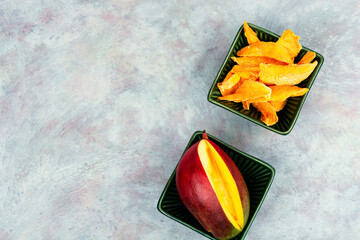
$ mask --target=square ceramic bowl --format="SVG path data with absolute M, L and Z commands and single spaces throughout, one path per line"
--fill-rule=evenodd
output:
M 250 198 L 250 211 L 249 218 L 242 232 L 233 239 L 237 240 L 244 239 L 253 221 L 263 202 L 273 180 L 275 174 L 275 170 L 273 167 L 266 163 L 239 150 L 208 134 L 209 139 L 215 143 L 229 155 L 239 169 L 248 187 Z M 202 227 L 184 206 L 179 197 L 175 182 L 176 168 L 175 168 L 164 189 L 158 202 L 158 210 L 165 215 L 170 218 L 211 239 L 216 239 Z M 195 143 L 202 139 L 202 131 L 197 131 L 192 136 L 183 154 L 185 153 L 187 149 Z
M 249 110 L 243 109 L 242 103 L 235 103 L 230 101 L 220 100 L 218 98 L 221 94 L 217 86 L 217 84 L 223 81 L 226 75 L 232 68 L 235 64 L 231 57 L 236 55 L 237 51 L 249 44 L 244 34 L 243 25 L 238 32 L 222 65 L 212 85 L 208 95 L 208 101 L 214 104 L 232 112 L 257 124 L 263 127 L 282 135 L 288 135 L 293 128 L 299 115 L 306 98 L 310 91 L 303 96 L 289 98 L 287 103 L 283 110 L 277 113 L 279 120 L 274 126 L 268 126 L 260 121 L 261 113 L 251 106 Z M 313 84 L 318 73 L 324 61 L 324 59 L 322 55 L 305 47 L 304 46 L 294 61 L 295 63 L 299 61 L 307 51 L 312 51 L 316 53 L 316 58 L 312 61 L 318 61 L 318 64 L 310 76 L 299 84 L 297 86 L 310 89 Z M 275 42 L 279 39 L 279 35 L 252 24 L 249 25 L 257 35 L 260 40 L 268 42 L 270 41 Z

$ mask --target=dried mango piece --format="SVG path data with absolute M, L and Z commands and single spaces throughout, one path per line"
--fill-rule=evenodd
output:
M 237 53 L 238 56 L 262 56 L 272 58 L 282 62 L 289 63 L 293 63 L 293 59 L 285 48 L 279 44 L 272 42 L 258 42 L 253 44 L 252 44 L 243 48 L 239 51 Z
M 249 72 L 253 73 L 253 75 L 258 77 L 258 73 L 260 70 L 261 69 L 257 66 L 258 67 L 247 67 L 249 66 L 241 67 L 236 67 L 234 66 L 227 74 L 223 81 L 224 82 L 228 80 L 234 73 L 239 72 L 239 73 L 244 72 Z
M 282 101 L 269 101 L 272 106 L 273 106 L 276 112 L 278 112 L 282 110 L 285 106 L 287 102 L 287 99 L 286 99 Z
M 246 21 L 244 21 L 244 29 L 245 37 L 246 37 L 249 44 L 250 45 L 257 42 L 261 42 L 260 41 L 257 36 L 255 32 L 249 27 Z
M 228 74 L 231 73 L 233 74 L 229 77 L 228 78 L 226 77 L 223 82 L 217 84 L 218 87 L 223 97 L 224 96 L 234 93 L 245 80 L 254 80 L 254 81 L 258 78 L 258 74 L 246 71 L 242 72 L 231 72 L 231 70 Z
M 302 64 L 311 63 L 311 62 L 316 56 L 316 54 L 314 52 L 308 51 L 301 59 L 298 63 L 298 64 Z
M 269 86 L 270 90 L 271 88 L 271 93 L 270 98 L 262 97 L 260 97 L 252 99 L 247 100 L 248 103 L 260 102 L 273 101 L 285 101 L 287 98 L 292 97 L 302 96 L 310 90 L 306 88 L 302 88 L 295 86 Z
M 251 72 L 250 71 L 251 75 L 247 80 L 251 80 L 255 81 L 259 78 L 259 74 L 256 72 Z
M 250 103 L 246 101 L 242 101 L 243 107 L 245 110 L 249 110 L 250 108 Z
M 253 105 L 256 109 L 262 113 L 261 120 L 263 122 L 268 126 L 270 126 L 276 124 L 278 120 L 278 117 L 274 108 L 269 102 L 255 102 L 257 103 L 253 103 Z
M 242 83 L 242 84 L 235 92 L 234 94 L 229 95 L 221 97 L 217 97 L 221 100 L 225 100 L 237 102 L 240 102 L 259 97 L 263 97 L 270 98 L 271 90 L 271 89 L 264 84 L 256 81 L 251 80 L 247 80 Z
M 250 72 L 258 72 L 256 73 L 260 72 L 260 70 L 259 66 L 255 67 L 244 66 L 240 65 L 237 65 L 233 66 L 233 67 L 231 71 L 234 72 L 245 72 L 243 71 Z
M 271 91 L 270 101 L 283 101 L 290 97 L 293 97 L 302 96 L 307 92 L 310 90 L 306 88 L 302 88 L 295 86 L 269 86 L 270 89 L 271 87 L 272 93 Z
M 241 72 L 235 72 L 241 75 L 240 76 L 244 81 L 258 76 L 259 75 L 249 71 L 243 71 Z M 256 78 L 255 79 L 256 81 Z
M 291 30 L 288 29 L 284 31 L 281 36 L 276 43 L 284 47 L 289 53 L 292 58 L 296 57 L 299 53 L 302 48 L 302 47 L 299 42 L 300 37 L 295 35 Z
M 245 57 L 231 57 L 231 59 L 239 65 L 245 67 L 259 67 L 260 63 L 274 64 L 281 65 L 286 65 L 286 63 L 280 61 L 267 57 L 249 57 L 243 56 Z
M 240 73 L 235 73 L 230 77 L 222 82 L 217 84 L 217 86 L 223 96 L 231 94 L 235 92 L 236 90 L 240 85 L 240 83 L 239 83 L 241 78 Z
M 241 72 L 237 72 L 235 73 L 239 73 L 241 78 L 241 82 L 240 86 L 245 80 L 253 80 L 253 81 L 257 80 L 259 76 L 258 73 L 258 72 L 243 71 Z
M 222 81 L 227 81 L 234 73 L 235 72 L 229 71 L 224 80 Z
M 257 81 L 251 80 L 247 80 L 243 82 L 243 84 L 234 92 L 237 93 L 249 93 L 249 95 L 250 95 L 248 99 L 254 98 L 256 97 L 260 97 L 260 96 L 269 98 L 271 94 L 271 90 L 269 87 L 262 83 Z
M 264 102 L 271 101 L 271 94 L 269 99 L 269 97 L 259 97 L 251 99 L 248 99 L 247 102 L 249 104 L 256 102 Z
M 271 85 L 271 84 L 278 85 L 295 85 L 306 79 L 310 75 L 317 65 L 317 60 L 313 63 L 305 64 L 297 65 L 299 64 L 284 65 L 264 64 L 260 64 L 260 74 L 259 72 L 260 81 L 266 84 Z

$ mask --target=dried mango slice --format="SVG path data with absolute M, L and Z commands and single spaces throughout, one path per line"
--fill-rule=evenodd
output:
M 272 106 L 273 106 L 276 112 L 278 112 L 282 110 L 285 106 L 287 102 L 287 99 L 286 99 L 282 101 L 269 101 Z
M 260 41 L 257 36 L 255 32 L 249 27 L 246 21 L 244 21 L 244 29 L 245 37 L 246 37 L 249 44 L 250 45 L 257 42 L 261 42 Z
M 289 53 L 292 58 L 296 57 L 299 53 L 302 48 L 302 47 L 299 42 L 300 37 L 295 35 L 291 30 L 288 29 L 284 31 L 281 36 L 276 43 L 284 47 Z
M 231 71 L 234 72 L 245 72 L 243 71 L 250 72 L 258 72 L 256 73 L 260 72 L 260 70 L 259 66 L 255 67 L 244 66 L 240 65 L 237 65 L 233 66 L 233 67 Z
M 317 65 L 317 60 L 313 63 L 305 64 L 297 65 L 299 64 L 284 65 L 264 64 L 260 64 L 260 74 L 259 72 L 260 81 L 266 84 L 271 85 L 271 84 L 278 85 L 295 85 L 306 79 L 310 75 Z
M 285 48 L 279 44 L 272 42 L 258 42 L 253 44 L 252 44 L 243 48 L 239 51 L 237 53 L 238 56 L 262 56 L 272 58 L 282 62 L 289 63 L 293 63 L 293 59 Z
M 262 97 L 260 97 L 252 99 L 247 100 L 248 103 L 260 102 L 273 101 L 285 101 L 287 98 L 292 97 L 302 96 L 310 90 L 306 88 L 302 88 L 295 86 L 269 86 L 270 90 L 271 88 L 271 93 L 270 98 Z
M 239 73 L 241 77 L 241 83 L 242 83 L 246 80 L 253 80 L 253 81 L 257 80 L 259 76 L 258 73 L 258 72 L 243 71 L 241 72 L 237 72 L 235 73 Z
M 255 74 L 251 72 L 245 71 L 243 72 L 232 72 L 232 75 L 228 78 L 226 77 L 223 82 L 217 84 L 218 87 L 223 97 L 224 96 L 234 93 L 245 80 L 254 80 L 254 81 L 258 78 L 258 74 Z M 231 72 L 230 70 L 229 74 Z
M 221 97 L 217 97 L 221 100 L 225 100 L 237 102 L 240 102 L 255 98 L 260 97 L 270 98 L 271 90 L 271 89 L 264 84 L 256 81 L 251 80 L 247 80 L 242 83 L 242 84 L 235 92 L 234 94 L 229 95 Z
M 239 83 L 241 78 L 240 73 L 235 73 L 230 77 L 222 82 L 217 84 L 217 86 L 223 96 L 231 94 L 235 92 L 236 90 L 240 85 L 240 83 Z
M 237 73 L 246 72 L 253 73 L 252 75 L 256 76 L 257 79 L 258 77 L 258 73 L 260 70 L 261 69 L 257 66 L 258 67 L 247 67 L 249 66 L 242 67 L 238 67 L 240 66 L 235 67 L 236 65 L 227 73 L 227 74 L 223 81 L 224 82 L 228 80 L 234 73 L 239 72 Z M 248 78 L 250 78 L 249 76 Z M 244 76 L 243 77 L 244 79 Z
M 314 52 L 308 51 L 301 59 L 298 63 L 298 64 L 302 64 L 311 63 L 311 62 L 316 56 L 316 54 Z
M 271 91 L 270 101 L 283 101 L 290 97 L 293 97 L 302 96 L 307 92 L 310 90 L 306 88 L 302 88 L 295 86 L 269 86 L 270 89 L 271 87 L 272 93 Z
M 248 71 L 244 71 L 240 72 L 235 72 L 239 74 L 240 74 L 241 77 L 244 81 L 258 76 L 258 75 L 252 72 Z
M 256 102 L 264 102 L 271 101 L 271 94 L 269 99 L 269 97 L 259 97 L 251 99 L 248 99 L 247 102 L 249 104 Z
M 245 110 L 249 110 L 250 108 L 250 103 L 246 101 L 242 101 L 243 107 Z
M 253 103 L 253 105 L 256 109 L 262 113 L 261 120 L 263 122 L 268 126 L 270 126 L 276 124 L 278 121 L 278 117 L 274 108 L 269 102 L 255 102 L 257 103 Z
M 260 67 L 258 66 L 262 63 L 273 64 L 282 65 L 286 65 L 286 63 L 280 61 L 267 57 L 248 57 L 244 56 L 246 57 L 231 57 L 231 59 L 239 65 L 245 67 Z
M 222 81 L 227 81 L 234 73 L 235 72 L 229 71 L 224 80 Z

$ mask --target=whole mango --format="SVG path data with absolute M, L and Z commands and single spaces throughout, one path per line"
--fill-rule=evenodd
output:
M 231 158 L 219 147 L 213 142 L 209 140 L 205 130 L 202 137 L 203 139 L 191 146 L 183 155 L 178 165 L 176 175 L 176 185 L 181 200 L 189 211 L 207 231 L 212 233 L 217 239 L 229 239 L 234 237 L 240 233 L 248 220 L 250 207 L 250 202 L 248 190 L 245 182 L 239 170 Z

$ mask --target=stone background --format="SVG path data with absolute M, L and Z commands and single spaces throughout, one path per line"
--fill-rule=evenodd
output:
M 233 146 L 274 166 L 276 174 L 272 187 L 247 236 L 247 240 L 270 239 L 360 239 L 360 106 L 359 42 L 360 28 L 360 2 L 355 0 L 343 1 L 209 1 L 70 0 L 66 1 L 2 0 L 0 6 L 0 239 L 122 239 L 127 240 L 204 239 L 202 236 L 160 214 L 156 208 L 157 201 L 193 132 L 203 129 Z M 280 34 L 288 27 L 301 37 L 301 44 L 323 54 L 325 61 L 292 132 L 287 137 L 276 134 L 207 102 L 207 94 L 233 39 L 244 20 Z

